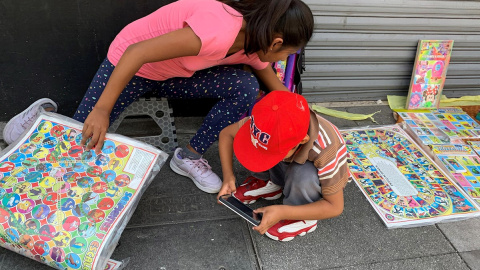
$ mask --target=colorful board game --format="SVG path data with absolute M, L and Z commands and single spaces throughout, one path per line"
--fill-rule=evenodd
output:
M 426 154 L 398 125 L 369 128 L 364 128 L 345 130 L 341 131 L 347 145 L 349 169 L 356 183 L 387 227 L 391 228 L 428 225 L 447 220 L 467 218 L 480 215 L 480 210 L 476 204 L 463 193 L 462 189 L 449 179 L 446 173 L 436 164 Z
M 479 157 L 480 155 L 480 141 L 467 141 L 471 148 L 476 152 Z
M 438 107 L 441 95 L 444 85 L 448 66 L 450 61 L 452 48 L 453 48 L 453 40 L 420 40 L 418 44 L 416 56 L 407 99 L 406 108 L 409 109 L 436 108 Z
M 434 109 L 423 112 L 415 112 L 411 111 L 407 112 L 398 112 L 399 115 L 405 123 L 405 129 L 415 137 L 419 138 L 420 142 L 425 145 L 436 144 L 462 144 L 464 139 L 475 138 L 480 138 L 480 125 L 466 113 L 459 108 L 440 108 L 438 109 Z
M 438 160 L 446 167 L 456 181 L 464 190 L 472 198 L 480 205 L 480 158 L 470 146 L 466 145 L 431 145 L 430 147 Z
M 0 245 L 4 247 L 57 269 L 118 269 L 119 262 L 108 261 L 116 245 L 142 194 L 169 156 L 158 149 L 138 141 L 118 135 L 107 134 L 106 140 L 101 151 L 98 155 L 92 150 L 87 151 L 80 146 L 82 125 L 74 120 L 52 113 L 42 113 L 30 129 L 25 132 L 19 140 L 0 153 Z

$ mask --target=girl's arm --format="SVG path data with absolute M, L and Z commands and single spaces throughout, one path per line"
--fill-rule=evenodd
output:
M 217 196 L 217 200 L 221 195 L 230 194 L 236 190 L 236 179 L 234 175 L 233 168 L 233 142 L 235 136 L 242 124 L 246 120 L 239 120 L 241 121 L 230 125 L 226 127 L 220 132 L 218 145 L 221 164 L 223 176 L 223 182 L 222 187 Z
M 269 64 L 265 69 L 259 70 L 254 70 L 255 75 L 265 84 L 269 91 L 280 90 L 289 91 L 287 87 L 283 85 L 283 84 L 279 79 L 273 70 L 273 69 Z
M 91 137 L 91 141 L 87 144 L 87 149 L 92 149 L 95 145 L 95 151 L 100 153 L 109 123 L 109 117 L 115 103 L 127 84 L 138 71 L 144 63 L 156 62 L 184 56 L 197 56 L 201 48 L 201 40 L 193 31 L 189 26 L 181 29 L 150 39 L 130 45 L 125 51 L 115 68 L 105 88 L 98 101 L 84 122 L 82 133 L 83 137 L 81 145 L 85 145 L 86 140 Z

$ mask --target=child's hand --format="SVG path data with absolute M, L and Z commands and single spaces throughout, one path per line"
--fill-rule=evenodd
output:
M 109 124 L 109 114 L 107 111 L 100 109 L 94 108 L 89 114 L 84 123 L 82 134 L 82 139 L 81 144 L 82 148 L 86 143 L 87 139 L 91 137 L 90 141 L 86 147 L 88 151 L 89 150 L 95 147 L 96 154 L 99 154 L 103 146 L 104 141 L 105 137 Z
M 235 178 L 233 178 L 233 182 L 230 178 L 229 180 L 225 179 L 224 180 L 221 188 L 217 196 L 217 202 L 219 203 L 218 201 L 220 196 L 228 194 L 230 194 L 236 191 Z
M 258 226 L 253 227 L 253 230 L 258 231 L 259 233 L 263 235 L 267 230 L 276 224 L 281 220 L 282 220 L 283 205 L 274 205 L 270 206 L 264 207 L 254 210 L 254 213 L 262 213 L 263 216 L 260 225 Z

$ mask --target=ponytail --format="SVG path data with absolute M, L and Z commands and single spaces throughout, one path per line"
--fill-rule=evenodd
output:
M 274 35 L 281 35 L 283 42 L 282 46 L 289 47 L 304 47 L 310 39 L 313 33 L 314 22 L 312 13 L 309 7 L 300 0 L 217 0 L 230 6 L 242 14 L 246 24 L 246 28 L 244 49 L 246 54 L 254 53 L 260 50 L 266 52 L 276 36 Z

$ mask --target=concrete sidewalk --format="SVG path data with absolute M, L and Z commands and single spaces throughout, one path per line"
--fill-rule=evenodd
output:
M 480 269 L 480 218 L 407 229 L 387 229 L 354 183 L 348 183 L 345 192 L 345 209 L 342 215 L 334 219 L 319 221 L 317 230 L 286 243 L 274 241 L 253 231 L 247 223 L 224 207 L 215 203 L 216 195 L 203 193 L 188 178 L 177 175 L 168 166 L 169 159 L 143 196 L 121 239 L 121 244 L 111 257 L 116 260 L 131 259 L 126 269 L 270 269 L 274 270 L 311 269 Z M 0 269 L 51 269 L 36 262 L 4 249 L 0 247 Z M 380 125 L 395 124 L 390 107 L 371 105 L 336 109 L 357 113 L 370 113 L 381 110 L 374 118 Z M 175 122 L 180 145 L 186 144 L 200 124 L 201 118 L 177 118 Z M 375 125 L 371 120 L 349 121 L 326 116 L 329 120 L 341 128 Z M 222 175 L 216 144 L 205 155 L 216 173 Z M 249 173 L 235 161 L 235 171 L 238 182 L 243 181 Z M 255 208 L 268 204 L 264 200 L 251 205 Z M 123 131 L 132 131 L 130 125 Z M 282 203 L 278 200 L 272 203 Z

